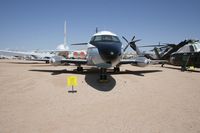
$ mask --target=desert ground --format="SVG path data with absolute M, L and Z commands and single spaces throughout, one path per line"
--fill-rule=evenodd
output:
M 83 66 L 85 69 L 83 73 L 74 72 L 75 66 L 53 66 L 39 62 L 10 60 L 0 60 L 0 133 L 71 133 L 69 132 L 78 133 L 200 133 L 200 69 L 196 69 L 192 71 L 181 72 L 179 67 L 168 65 L 162 68 L 160 65 L 153 65 L 142 68 L 129 65 L 125 65 L 121 66 L 121 72 L 116 74 L 109 70 L 108 83 L 100 83 L 98 80 L 98 70 L 88 66 Z M 67 86 L 67 77 L 72 76 L 76 76 L 78 81 L 78 86 L 75 87 L 78 93 L 67 93 L 72 88 Z

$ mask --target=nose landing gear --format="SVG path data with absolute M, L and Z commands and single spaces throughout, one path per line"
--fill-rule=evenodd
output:
M 107 82 L 108 81 L 107 77 L 106 68 L 101 68 L 100 71 L 100 80 L 98 81 L 103 82 Z

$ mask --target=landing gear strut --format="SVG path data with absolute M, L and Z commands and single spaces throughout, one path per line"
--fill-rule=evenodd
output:
M 187 70 L 187 69 L 185 66 L 181 66 L 181 71 L 183 72 Z
M 82 72 L 83 71 L 83 67 L 79 66 L 78 65 L 77 70 L 78 72 Z
M 162 62 L 161 67 L 164 67 L 164 63 L 163 64 Z
M 101 68 L 100 71 L 100 82 L 106 82 L 107 81 L 107 77 L 106 70 L 105 68 Z
M 120 72 L 120 68 L 118 67 L 114 67 L 114 72 Z

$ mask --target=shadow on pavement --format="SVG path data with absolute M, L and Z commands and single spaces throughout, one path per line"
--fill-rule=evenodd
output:
M 99 79 L 99 69 L 97 68 L 93 68 L 89 69 L 84 69 L 84 71 L 82 72 L 77 72 L 76 69 L 72 70 L 62 69 L 64 70 L 49 70 L 33 69 L 28 71 L 39 72 L 46 72 L 51 73 L 51 75 L 68 74 L 76 74 L 85 75 L 85 82 L 93 88 L 100 91 L 110 91 L 115 87 L 116 83 L 116 81 L 111 75 L 129 74 L 132 74 L 138 76 L 144 76 L 145 73 L 149 73 L 160 72 L 163 70 L 150 70 L 136 71 L 132 71 L 128 70 L 119 72 L 118 73 L 114 73 L 111 69 L 107 71 L 108 75 L 107 75 L 108 80 L 105 82 L 100 82 Z

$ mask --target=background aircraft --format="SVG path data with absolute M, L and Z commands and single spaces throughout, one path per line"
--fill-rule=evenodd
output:
M 0 55 L 4 56 L 21 57 L 19 58 L 27 59 L 33 61 L 45 61 L 43 62 L 49 63 L 50 59 L 51 58 L 59 53 L 59 55 L 62 55 L 66 57 L 64 58 L 77 59 L 82 59 L 86 58 L 86 51 L 84 50 L 69 50 L 69 48 L 67 44 L 66 29 L 66 20 L 64 23 L 64 43 L 57 46 L 56 50 L 44 50 L 26 51 L 18 51 L 4 50 L 0 50 Z
M 181 66 L 181 70 L 183 71 L 187 70 L 187 67 L 192 66 L 198 68 L 200 68 L 200 44 L 198 40 L 191 40 L 189 41 L 191 42 L 186 45 L 182 47 L 176 52 L 172 53 L 170 56 L 170 64 L 176 65 L 177 66 Z
M 153 48 L 157 57 L 156 58 L 148 54 L 144 54 L 144 56 L 153 60 L 157 59 L 162 60 L 167 60 L 162 62 L 162 67 L 163 67 L 165 63 L 177 66 L 181 66 L 181 70 L 183 70 L 183 71 L 187 69 L 187 67 L 192 66 L 199 68 L 200 66 L 200 45 L 199 40 L 193 40 L 189 39 L 191 40 L 185 40 L 176 45 L 176 44 L 157 45 L 156 45 L 152 45 L 157 47 Z M 161 52 L 158 51 L 161 49 Z M 146 47 L 148 46 L 144 46 L 142 47 Z M 157 46 L 158 46 L 160 47 L 158 48 Z
M 0 55 L 13 57 L 17 57 L 30 60 L 37 61 L 46 61 L 44 62 L 49 63 L 50 58 L 56 55 L 55 54 L 54 52 L 42 51 L 33 51 L 29 52 L 17 51 L 4 50 L 0 50 Z

